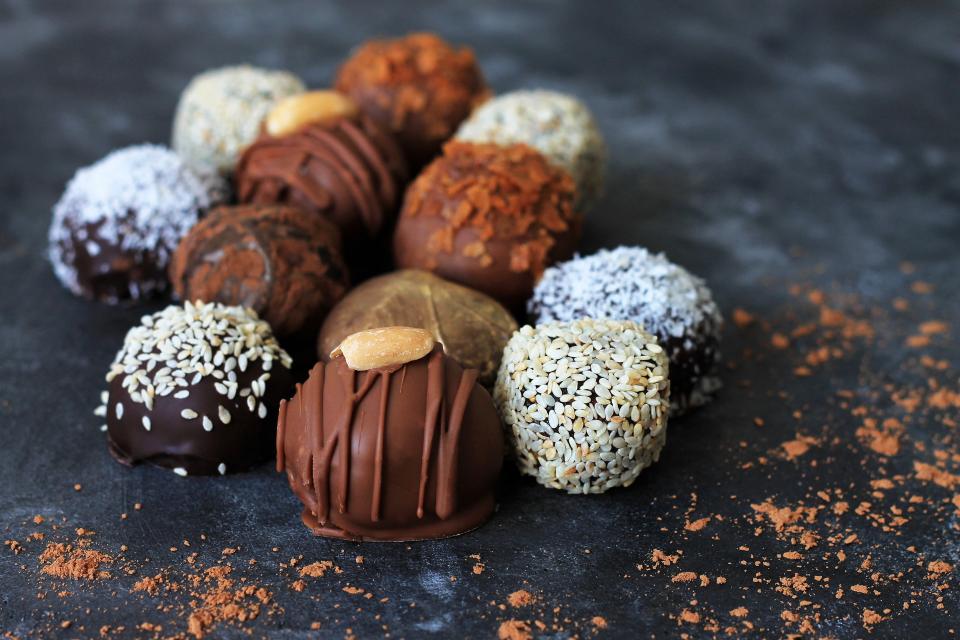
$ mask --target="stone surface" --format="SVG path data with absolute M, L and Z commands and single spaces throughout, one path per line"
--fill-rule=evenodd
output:
M 392 637 L 493 637 L 503 619 L 544 620 L 548 637 L 593 636 L 592 616 L 605 617 L 604 637 L 706 635 L 705 620 L 737 626 L 729 611 L 744 605 L 759 636 L 785 636 L 784 610 L 814 615 L 775 587 L 779 576 L 820 575 L 830 583 L 810 582 L 809 599 L 821 605 L 815 633 L 843 638 L 864 634 L 862 611 L 892 609 L 888 620 L 873 625 L 875 637 L 945 637 L 959 614 L 955 571 L 940 580 L 953 586 L 940 593 L 924 573 L 928 561 L 960 562 L 956 519 L 918 507 L 897 536 L 850 512 L 838 531 L 858 534 L 841 563 L 825 540 L 796 563 L 781 556 L 793 547 L 752 517 L 751 503 L 816 504 L 815 488 L 843 487 L 853 505 L 865 499 L 887 514 L 890 502 L 871 497 L 868 480 L 884 472 L 912 476 L 915 459 L 930 463 L 946 424 L 930 417 L 913 418 L 899 454 L 882 463 L 853 434 L 862 421 L 835 403 L 838 388 L 863 393 L 870 381 L 908 383 L 898 365 L 916 358 L 902 340 L 929 316 L 958 323 L 957 241 L 960 236 L 960 90 L 955 7 L 948 2 L 797 1 L 682 5 L 628 1 L 617 4 L 422 3 L 420 10 L 367 4 L 174 2 L 34 3 L 0 0 L 0 141 L 0 427 L 0 538 L 24 541 L 32 530 L 46 531 L 46 541 L 23 542 L 22 554 L 0 546 L 0 629 L 21 637 L 88 637 L 104 625 L 163 624 L 164 635 L 187 631 L 185 618 L 156 610 L 161 598 L 130 591 L 136 576 L 87 583 L 51 581 L 38 573 L 37 557 L 46 542 L 72 540 L 76 526 L 95 530 L 93 546 L 114 553 L 122 543 L 143 576 L 195 552 L 209 565 L 231 546 L 235 575 L 268 587 L 285 612 L 246 623 L 257 637 L 312 638 L 311 621 L 333 636 L 379 637 L 387 624 Z M 229 478 L 180 478 L 152 468 L 125 469 L 111 460 L 94 415 L 103 374 L 127 328 L 154 305 L 116 309 L 76 299 L 58 285 L 43 255 L 51 208 L 74 170 L 125 144 L 167 141 L 178 94 L 193 75 L 203 69 L 242 62 L 292 70 L 313 87 L 327 86 L 339 62 L 365 37 L 434 28 L 452 41 L 472 44 L 495 90 L 544 87 L 580 95 L 592 108 L 611 147 L 606 195 L 586 220 L 583 250 L 639 242 L 706 277 L 726 315 L 739 306 L 778 327 L 811 310 L 786 290 L 797 280 L 858 294 L 863 303 L 888 308 L 894 296 L 910 299 L 910 310 L 876 319 L 895 333 L 888 346 L 868 352 L 855 344 L 846 358 L 819 367 L 813 377 L 795 377 L 792 351 L 772 352 L 766 326 L 725 330 L 725 388 L 713 404 L 671 425 L 664 455 L 631 488 L 583 499 L 551 492 L 506 473 L 498 512 L 487 526 L 459 538 L 411 545 L 353 544 L 310 538 L 300 523 L 298 501 L 271 467 Z M 305 563 L 329 558 L 344 568 L 295 591 L 279 563 L 301 554 Z M 800 429 L 822 441 L 795 461 L 775 455 Z M 501 610 L 490 604 L 523 587 L 549 606 Z M 934 357 L 949 361 L 955 391 L 960 352 L 954 339 L 936 338 Z M 874 584 L 857 569 L 867 554 L 882 574 L 912 568 L 900 581 Z M 684 550 L 678 565 L 649 572 L 651 550 Z M 910 480 L 909 490 L 935 501 L 950 501 L 951 490 Z M 727 578 L 727 585 L 673 582 L 680 570 Z M 700 532 L 684 531 L 684 522 L 719 513 Z M 924 297 L 910 291 L 911 280 L 929 281 L 935 292 Z M 351 583 L 374 593 L 369 601 L 340 590 Z M 247 637 L 237 626 L 218 627 L 215 637 Z M 881 595 L 849 593 L 851 585 L 870 583 Z M 699 624 L 678 621 L 685 608 L 703 615 Z M 742 358 L 747 349 L 768 354 L 763 361 Z M 897 267 L 906 259 L 916 266 L 912 276 Z M 48 520 L 41 528 L 28 522 L 37 513 Z M 475 553 L 486 569 L 475 575 Z M 555 620 L 567 633 L 549 631 Z

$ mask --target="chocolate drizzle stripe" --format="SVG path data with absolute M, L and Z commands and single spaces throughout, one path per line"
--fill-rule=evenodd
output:
M 370 169 L 332 132 L 326 129 L 316 128 L 307 131 L 308 135 L 324 146 L 312 146 L 311 149 L 318 153 L 322 149 L 330 154 L 333 159 L 330 163 L 331 168 L 340 170 L 335 172 L 349 189 L 365 223 L 366 228 L 372 232 L 378 231 L 383 221 L 383 209 L 379 206 L 375 195 L 376 191 Z M 342 133 L 342 124 L 335 130 Z
M 384 447 L 386 415 L 388 406 L 390 389 L 390 381 L 391 373 L 381 373 L 381 388 L 376 447 L 375 451 L 373 488 L 371 510 L 371 521 L 375 522 L 379 521 L 382 487 L 382 477 L 384 458 Z
M 434 435 L 441 412 L 443 396 L 443 388 L 445 383 L 443 354 L 439 350 L 435 350 L 428 361 L 426 395 L 426 407 L 423 438 L 423 446 L 421 454 L 421 463 L 418 496 L 417 517 L 423 519 L 426 489 L 429 476 L 429 466 L 432 452 Z
M 276 472 L 282 472 L 285 470 L 285 433 L 287 406 L 287 400 L 283 399 L 280 403 L 277 426 L 276 441 Z
M 469 368 L 461 373 L 458 388 L 451 409 L 446 431 L 441 431 L 439 450 L 436 514 L 442 519 L 446 519 L 455 513 L 457 505 L 457 485 L 460 433 L 463 426 L 463 420 L 472 391 L 477 381 L 478 371 Z
M 323 397 L 325 382 L 325 369 L 324 365 L 317 365 L 311 373 L 310 378 L 313 383 L 316 400 L 313 415 L 307 417 L 306 425 L 309 456 L 308 464 L 304 468 L 309 470 L 309 476 L 312 486 L 316 487 L 319 482 L 319 470 L 317 466 L 317 457 L 314 452 L 318 450 L 317 442 L 324 443 L 323 432 Z

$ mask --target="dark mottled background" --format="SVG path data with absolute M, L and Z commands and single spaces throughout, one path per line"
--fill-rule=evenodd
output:
M 23 542 L 23 553 L 0 547 L 0 629 L 19 637 L 94 637 L 102 625 L 126 625 L 125 636 L 151 636 L 138 623 L 161 624 L 160 637 L 185 631 L 186 593 L 153 598 L 130 590 L 136 578 L 182 562 L 188 550 L 209 566 L 230 546 L 235 577 L 269 588 L 280 611 L 243 625 L 217 627 L 215 637 L 332 637 L 493 637 L 504 619 L 545 622 L 541 637 L 662 637 L 740 634 L 774 638 L 796 631 L 843 638 L 865 635 L 865 607 L 886 618 L 870 628 L 877 637 L 946 637 L 958 616 L 955 574 L 927 577 L 928 561 L 960 562 L 957 518 L 949 504 L 956 481 L 924 482 L 914 477 L 917 459 L 956 472 L 956 406 L 904 416 L 899 455 L 881 458 L 855 435 L 862 419 L 835 397 L 844 388 L 880 417 L 899 415 L 884 386 L 929 389 L 928 374 L 904 340 L 925 319 L 958 320 L 960 214 L 960 8 L 948 1 L 556 2 L 427 2 L 67 1 L 0 0 L 0 537 Z M 498 513 L 487 526 L 462 538 L 410 545 L 356 545 L 311 538 L 298 521 L 299 505 L 280 477 L 267 468 L 239 477 L 181 479 L 161 470 L 122 468 L 109 458 L 93 414 L 104 373 L 126 330 L 148 307 L 117 309 L 77 300 L 58 286 L 43 255 L 51 207 L 74 170 L 123 145 L 167 141 L 177 95 L 192 75 L 209 67 L 244 62 L 296 71 L 312 86 L 325 86 L 350 48 L 367 37 L 427 28 L 474 47 L 495 90 L 546 87 L 577 93 L 593 108 L 611 146 L 608 195 L 588 219 L 584 249 L 634 242 L 659 250 L 708 280 L 726 313 L 741 306 L 759 318 L 751 327 L 725 331 L 726 387 L 715 404 L 673 425 L 663 457 L 631 488 L 592 498 L 566 497 L 508 475 Z M 820 288 L 876 325 L 877 339 L 846 344 L 843 356 L 797 378 L 798 350 L 771 351 L 769 334 L 817 317 L 817 307 L 787 292 L 791 282 Z M 755 516 L 751 504 L 816 505 L 818 490 L 841 491 L 852 507 L 865 500 L 883 514 L 919 495 L 907 523 L 887 532 L 870 517 L 819 511 L 812 525 L 822 542 L 808 551 Z M 94 530 L 93 547 L 115 555 L 126 544 L 107 581 L 64 583 L 39 574 L 37 556 L 47 542 L 72 540 L 76 526 Z M 344 572 L 309 581 L 303 593 L 289 589 L 297 571 L 278 566 L 298 556 L 336 561 Z M 929 375 L 955 391 L 960 353 L 948 330 L 922 351 L 948 364 Z M 802 432 L 819 443 L 797 460 L 784 459 L 779 446 Z M 521 586 L 540 598 L 534 607 L 501 610 L 496 605 Z M 683 553 L 675 566 L 650 568 L 654 548 Z M 809 576 L 807 592 L 777 589 L 781 576 Z M 894 491 L 877 499 L 868 481 L 894 477 Z M 705 574 L 712 584 L 672 581 L 679 570 Z M 830 536 L 855 534 L 842 562 Z M 685 521 L 714 516 L 700 532 L 684 531 Z M 370 601 L 340 590 L 349 583 L 373 592 Z M 752 631 L 728 611 L 745 606 Z M 915 279 L 930 283 L 933 293 L 909 289 Z M 701 616 L 697 624 L 678 619 L 684 609 Z M 799 547 L 804 559 L 787 561 L 782 553 Z M 881 579 L 859 567 L 868 555 Z M 486 570 L 474 575 L 472 554 L 478 554 Z M 897 296 L 909 303 L 897 313 L 889 305 Z M 868 594 L 850 593 L 853 584 L 870 584 Z M 45 532 L 45 541 L 26 541 L 32 531 Z M 589 621 L 603 615 L 605 631 Z

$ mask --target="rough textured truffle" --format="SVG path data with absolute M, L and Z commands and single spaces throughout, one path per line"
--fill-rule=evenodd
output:
M 286 472 L 291 488 L 304 505 L 303 521 L 318 535 L 359 540 L 406 540 L 439 538 L 458 534 L 480 526 L 494 512 L 494 488 L 503 460 L 502 430 L 490 396 L 477 382 L 476 370 L 464 370 L 438 346 L 415 361 L 362 371 L 353 371 L 343 356 L 315 366 L 292 400 L 281 405 L 277 439 L 277 469 Z
M 430 164 L 408 189 L 394 238 L 395 259 L 399 267 L 424 269 L 487 293 L 512 310 L 520 309 L 530 294 L 537 279 L 549 264 L 572 256 L 581 231 L 581 217 L 573 208 L 575 186 L 569 174 L 550 165 L 541 154 L 524 145 L 505 146 L 452 142 L 445 146 L 443 155 Z
M 344 294 L 348 287 L 348 275 L 340 254 L 340 234 L 334 225 L 321 217 L 305 213 L 295 207 L 246 205 L 216 208 L 188 233 L 179 246 L 170 267 L 170 278 L 179 299 L 214 301 L 252 308 L 266 320 L 278 335 L 287 335 L 316 331 L 327 312 Z
M 293 133 L 280 137 L 262 136 L 243 153 L 236 174 L 237 195 L 241 202 L 270 204 L 285 203 L 296 205 L 309 212 L 327 216 L 343 230 L 347 244 L 369 255 L 370 241 L 391 232 L 407 176 L 406 165 L 401 152 L 391 135 L 367 117 L 337 118 L 331 121 L 312 124 Z
M 123 464 L 146 462 L 173 469 L 178 475 L 227 473 L 247 469 L 271 456 L 277 405 L 292 385 L 289 356 L 278 346 L 267 325 L 250 310 L 239 307 L 186 302 L 143 317 L 140 324 L 129 331 L 107 375 L 108 388 L 96 413 L 105 419 L 111 453 Z
M 589 317 L 602 317 L 635 321 L 656 336 L 670 358 L 672 415 L 679 415 L 688 409 L 704 404 L 721 385 L 715 371 L 719 361 L 719 346 L 722 316 L 705 282 L 669 260 L 662 254 L 652 254 L 640 247 L 620 247 L 558 264 L 545 272 L 528 304 L 530 314 L 535 323 Z
M 369 280 L 351 291 L 328 315 L 320 332 L 318 352 L 321 358 L 327 359 L 335 347 L 350 334 L 363 330 L 396 325 L 422 328 L 430 331 L 436 341 L 442 344 L 445 352 L 466 368 L 478 369 L 482 385 L 492 386 L 505 344 L 518 325 L 507 310 L 493 299 L 472 289 L 447 281 L 428 272 L 416 270 L 402 270 Z
M 629 486 L 642 470 L 656 461 L 665 442 L 669 394 L 668 360 L 655 338 L 634 322 L 588 319 L 523 327 L 508 341 L 493 394 L 499 411 L 506 424 L 520 471 L 535 478 L 541 485 L 580 494 L 601 493 L 615 486 Z
M 49 232 L 49 256 L 56 275 L 63 285 L 76 294 L 110 303 L 147 297 L 164 291 L 167 287 L 166 268 L 180 238 L 196 223 L 202 210 L 211 205 L 211 193 L 198 177 L 185 166 L 175 153 L 163 147 L 151 145 L 139 145 L 115 151 L 96 163 L 77 172 L 54 209 L 53 219 Z
M 489 91 L 472 52 L 466 48 L 455 48 L 434 34 L 420 33 L 392 40 L 372 40 L 363 45 L 341 66 L 336 79 L 336 88 L 351 97 L 370 115 L 396 134 L 413 169 L 421 167 L 440 151 L 441 147 L 476 105 L 488 98 Z
M 584 211 L 597 200 L 603 188 L 606 153 L 604 141 L 591 112 L 582 102 L 575 97 L 552 91 L 536 90 L 513 92 L 496 97 L 477 108 L 458 130 L 455 138 L 466 141 L 494 143 L 504 145 L 519 143 L 527 144 L 545 155 L 550 162 L 572 174 L 577 187 L 578 203 Z
M 193 169 L 202 174 L 215 173 L 226 175 L 231 173 L 241 151 L 256 139 L 263 119 L 279 99 L 306 91 L 302 80 L 289 72 L 268 70 L 244 65 L 209 70 L 193 78 L 181 95 L 173 124 L 172 146 Z

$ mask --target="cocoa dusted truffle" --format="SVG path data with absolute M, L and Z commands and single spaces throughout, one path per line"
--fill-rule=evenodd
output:
M 285 336 L 317 330 L 327 312 L 344 294 L 348 287 L 348 275 L 340 254 L 340 236 L 335 226 L 321 217 L 307 214 L 294 207 L 243 205 L 215 209 L 189 232 L 177 249 L 170 268 L 170 278 L 179 299 L 214 301 L 251 308 L 263 317 L 278 335 Z
M 546 270 L 528 304 L 529 313 L 535 322 L 566 321 L 589 317 L 598 317 L 635 321 L 657 337 L 670 359 L 671 393 L 671 415 L 677 415 L 708 402 L 720 385 L 717 373 L 722 316 L 705 282 L 669 260 L 662 254 L 653 254 L 640 247 L 618 247 L 558 264 Z
M 611 488 L 631 485 L 642 470 L 656 461 L 665 442 L 670 391 L 668 360 L 656 338 L 632 321 L 584 319 L 522 327 L 510 340 L 505 350 L 494 393 L 497 407 L 506 424 L 515 459 L 522 472 L 533 477 L 544 486 L 577 494 L 602 493 Z
M 362 115 L 350 100 L 334 92 L 311 92 L 282 101 L 265 120 L 265 133 L 243 153 L 236 170 L 237 195 L 240 202 L 263 204 L 285 203 L 297 206 L 310 213 L 327 216 L 341 228 L 352 252 L 370 258 L 370 241 L 382 240 L 391 231 L 407 177 L 406 165 L 401 152 L 392 136 L 367 116 Z
M 578 205 L 585 210 L 596 202 L 603 188 L 606 153 L 605 144 L 593 116 L 585 104 L 573 96 L 546 90 L 524 90 L 498 96 L 478 107 L 460 127 L 456 134 L 458 140 L 504 144 L 524 143 L 544 154 L 551 163 L 569 172 L 577 185 Z
M 304 92 L 306 87 L 299 78 L 289 72 L 264 69 L 247 65 L 240 65 L 209 70 L 194 77 L 184 90 L 177 105 L 172 134 L 172 146 L 190 167 L 202 175 L 213 174 L 230 175 L 242 150 L 257 137 L 262 120 L 280 99 Z
M 318 352 L 321 358 L 328 359 L 333 349 L 348 336 L 362 330 L 395 325 L 418 327 L 429 331 L 437 342 L 441 343 L 445 352 L 465 367 L 479 370 L 481 384 L 492 386 L 505 344 L 517 327 L 517 323 L 506 309 L 492 298 L 472 289 L 447 281 L 428 272 L 416 270 L 400 270 L 367 281 L 349 292 L 328 315 L 320 332 Z
M 344 340 L 330 363 L 318 363 L 292 399 L 281 404 L 277 435 L 277 470 L 286 471 L 291 488 L 304 505 L 303 522 L 318 535 L 357 540 L 411 540 L 440 538 L 464 533 L 483 524 L 494 511 L 494 487 L 502 464 L 504 436 L 490 395 L 477 382 L 477 370 L 463 369 L 438 346 L 428 331 L 406 327 L 390 327 L 355 333 Z
M 292 386 L 290 357 L 279 347 L 268 326 L 251 310 L 217 304 L 186 302 L 143 317 L 140 325 L 131 328 L 107 375 L 108 388 L 96 413 L 105 419 L 110 451 L 119 462 L 128 465 L 145 462 L 172 469 L 177 475 L 226 473 L 244 470 L 271 457 L 277 406 Z
M 417 33 L 391 40 L 375 40 L 365 43 L 340 67 L 334 87 L 352 98 L 372 117 L 396 134 L 412 167 L 419 169 L 439 152 L 443 143 L 450 137 L 475 106 L 486 100 L 490 93 L 472 51 L 464 47 L 456 48 L 432 33 Z
M 581 216 L 574 209 L 575 186 L 569 174 L 550 165 L 541 154 L 524 145 L 477 144 L 454 141 L 445 145 L 443 155 L 430 164 L 408 189 L 394 238 L 394 254 L 398 267 L 425 269 L 488 294 L 515 311 L 522 308 L 536 281 L 547 266 L 572 255 L 581 232 Z
M 54 209 L 53 219 L 49 232 L 49 256 L 56 275 L 63 285 L 75 294 L 110 303 L 147 298 L 166 291 L 168 284 L 166 270 L 172 254 L 182 236 L 197 222 L 202 211 L 212 204 L 212 196 L 207 186 L 169 149 L 153 145 L 138 145 L 114 151 L 95 164 L 77 171 Z

